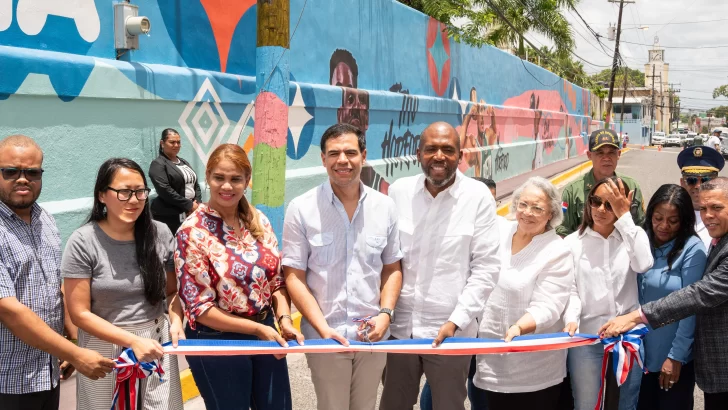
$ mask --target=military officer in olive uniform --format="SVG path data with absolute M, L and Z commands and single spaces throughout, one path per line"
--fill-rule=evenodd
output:
M 589 150 L 586 154 L 593 164 L 592 170 L 588 173 L 569 184 L 562 193 L 562 208 L 564 212 L 563 223 L 556 228 L 556 234 L 564 237 L 577 230 L 581 224 L 584 211 L 585 198 L 595 183 L 603 179 L 616 175 L 629 187 L 630 191 L 634 191 L 634 196 L 631 208 L 631 214 L 636 225 L 641 226 L 645 220 L 645 213 L 641 189 L 635 180 L 627 176 L 615 172 L 621 154 L 619 137 L 614 131 L 607 129 L 600 129 L 593 132 L 589 139 Z
M 707 250 L 710 246 L 711 238 L 701 218 L 699 208 L 699 189 L 702 184 L 718 177 L 719 170 L 722 170 L 725 164 L 725 160 L 719 152 L 707 146 L 696 146 L 684 150 L 678 155 L 677 160 L 678 166 L 680 167 L 682 176 L 680 180 L 680 185 L 688 191 L 692 200 L 696 217 L 696 223 L 695 228 L 696 232 L 703 242 Z

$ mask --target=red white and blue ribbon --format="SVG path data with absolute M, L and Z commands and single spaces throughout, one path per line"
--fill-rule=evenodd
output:
M 111 410 L 141 410 L 136 408 L 137 402 L 137 381 L 148 377 L 155 373 L 157 373 L 163 382 L 164 371 L 157 361 L 149 362 L 151 363 L 138 361 L 133 352 L 129 347 L 123 351 L 119 358 L 115 360 L 115 366 L 116 380 Z
M 529 352 L 559 350 L 599 343 L 597 336 L 578 334 L 571 338 L 568 333 L 555 333 L 520 336 L 507 343 L 500 339 L 460 338 L 446 338 L 438 348 L 432 348 L 433 339 L 413 339 L 380 341 L 374 343 L 351 341 L 349 346 L 344 346 L 332 339 L 324 339 L 306 340 L 303 346 L 294 341 L 288 341 L 289 347 L 283 347 L 273 341 L 231 340 L 180 340 L 177 348 L 168 343 L 163 345 L 165 353 L 177 355 L 212 355 L 216 356 L 273 354 L 317 353 L 366 352 L 406 353 L 424 355 L 430 354 L 441 355 L 464 355 Z
M 635 361 L 640 368 L 644 369 L 644 360 L 643 353 L 640 348 L 642 339 L 648 332 L 648 328 L 643 325 L 639 325 L 631 330 L 617 337 L 601 339 L 604 346 L 604 355 L 602 365 L 600 391 L 599 395 L 600 399 L 594 410 L 600 410 L 604 409 L 604 391 L 605 387 L 609 353 L 612 352 L 612 364 L 618 386 L 621 386 L 627 379 Z
M 373 352 L 430 355 L 471 355 L 552 351 L 596 344 L 601 342 L 597 335 L 583 334 L 554 333 L 519 336 L 507 343 L 501 339 L 461 338 L 447 338 L 436 348 L 432 347 L 433 339 L 386 340 L 374 343 L 351 341 L 349 346 L 345 346 L 332 339 L 322 339 L 306 340 L 302 346 L 295 341 L 289 341 L 286 348 L 273 341 L 243 340 L 179 340 L 178 347 L 173 347 L 170 342 L 163 345 L 165 354 L 180 355 L 215 356 L 310 353 Z M 643 361 L 640 350 L 641 339 L 649 330 L 641 325 L 620 337 L 601 340 L 605 352 L 602 369 L 602 384 L 596 410 L 601 409 L 604 401 L 604 380 L 606 376 L 608 353 L 613 352 L 613 364 L 619 386 L 625 382 L 634 360 L 643 368 Z M 162 377 L 165 373 L 157 363 L 138 363 L 131 349 L 127 349 L 117 361 L 117 382 L 114 397 L 114 404 L 128 396 L 122 389 L 128 387 L 135 390 L 136 380 L 147 377 L 156 372 Z M 131 407 L 125 408 L 120 404 L 111 410 L 136 410 L 134 406 L 136 400 L 132 400 Z M 129 396 L 135 397 L 134 391 Z M 123 383 L 128 379 L 129 383 Z

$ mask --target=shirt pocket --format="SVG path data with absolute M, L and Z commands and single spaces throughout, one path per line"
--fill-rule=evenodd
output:
M 437 266 L 442 267 L 446 267 L 448 271 L 457 272 L 461 271 L 461 266 L 469 264 L 470 258 L 470 247 L 474 234 L 474 225 L 471 223 L 460 223 L 455 225 L 446 225 L 441 227 L 438 237 L 438 243 L 432 250 L 438 253 L 437 262 Z
M 333 261 L 333 232 L 322 232 L 322 233 L 313 235 L 312 237 L 308 239 L 311 250 L 311 258 L 316 265 L 323 266 L 327 266 Z
M 383 263 L 382 260 L 382 254 L 385 247 L 387 243 L 387 237 L 382 235 L 367 235 L 366 240 L 366 249 L 367 261 L 369 265 L 374 266 L 378 266 Z

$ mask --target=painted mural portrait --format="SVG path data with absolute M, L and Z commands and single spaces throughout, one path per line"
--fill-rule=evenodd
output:
M 330 85 L 342 87 L 342 103 L 337 112 L 337 122 L 349 124 L 357 127 L 366 135 L 369 125 L 369 93 L 365 90 L 358 89 L 358 66 L 354 57 L 347 49 L 336 49 L 330 59 Z M 390 184 L 370 166 L 363 166 L 361 175 L 361 179 L 364 184 L 386 194 Z
M 487 106 L 484 100 L 477 101 L 477 91 L 474 86 L 470 91 L 470 100 L 473 104 L 463 120 L 463 125 L 460 129 L 461 133 L 461 145 L 464 152 L 463 158 L 468 167 L 474 167 L 474 177 L 492 178 L 491 147 L 497 144 L 497 133 L 495 109 L 491 106 Z M 475 127 L 471 127 L 471 121 L 475 121 Z M 490 120 L 490 126 L 486 125 L 487 120 Z
M 358 67 L 355 59 L 349 51 L 342 49 L 337 49 L 332 55 L 330 61 L 330 85 L 342 87 L 342 105 L 337 112 L 337 119 L 339 123 L 347 123 L 355 126 L 365 133 L 368 129 L 369 125 L 369 95 L 367 91 L 358 89 Z

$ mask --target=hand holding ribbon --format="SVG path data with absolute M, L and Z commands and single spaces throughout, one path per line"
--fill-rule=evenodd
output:
M 119 358 L 115 361 L 116 369 L 116 379 L 111 410 L 136 410 L 137 398 L 137 381 L 148 377 L 155 373 L 159 375 L 161 381 L 163 381 L 164 372 L 157 360 L 150 362 L 140 362 L 136 357 L 132 349 L 128 348 L 123 351 Z
M 612 352 L 612 364 L 618 386 L 621 386 L 627 379 L 632 368 L 633 362 L 636 361 L 639 366 L 644 369 L 644 362 L 643 353 L 640 349 L 642 339 L 649 331 L 647 327 L 643 325 L 639 325 L 626 333 L 615 337 L 600 339 L 604 347 L 604 355 L 602 363 L 601 381 L 599 397 L 595 410 L 604 410 L 605 388 L 609 353 Z

